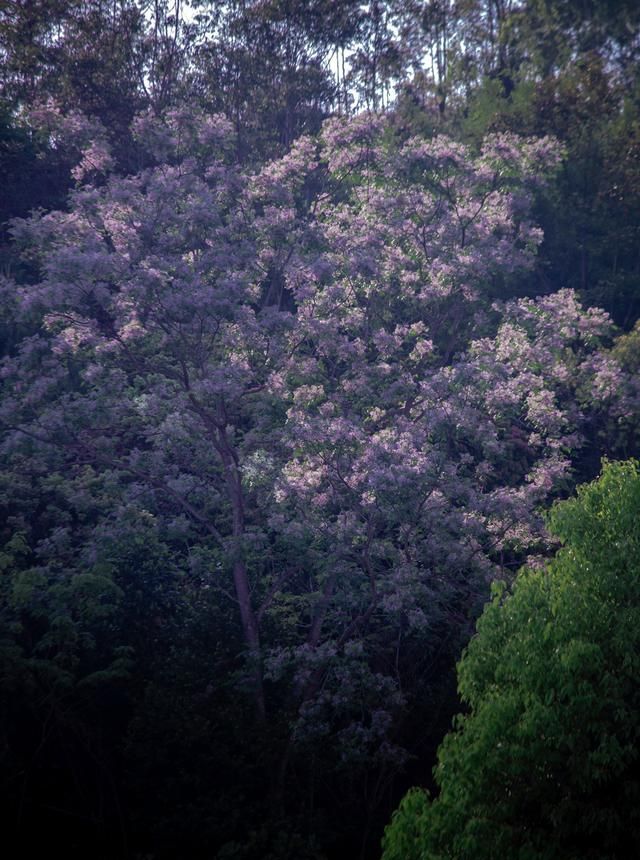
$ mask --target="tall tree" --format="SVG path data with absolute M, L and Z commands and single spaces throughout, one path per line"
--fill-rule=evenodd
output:
M 233 166 L 235 145 L 229 121 L 188 110 L 139 118 L 135 131 L 158 164 L 134 176 L 104 178 L 110 162 L 100 145 L 87 147 L 67 212 L 42 213 L 15 225 L 15 237 L 41 275 L 31 285 L 4 284 L 4 306 L 18 318 L 41 326 L 2 363 L 6 384 L 1 417 L 13 462 L 26 458 L 43 473 L 54 455 L 58 474 L 76 475 L 87 465 L 112 489 L 113 503 L 151 514 L 168 534 L 177 528 L 202 561 L 202 582 L 226 602 L 240 646 L 228 683 L 253 708 L 248 734 L 267 732 L 272 740 L 261 778 L 276 810 L 299 803 L 286 789 L 292 773 L 314 784 L 311 750 L 322 749 L 326 771 L 335 775 L 349 761 L 363 791 L 373 773 L 379 787 L 366 801 L 371 815 L 406 756 L 395 731 L 416 674 L 412 656 L 434 657 L 445 634 L 455 650 L 487 582 L 545 540 L 536 507 L 569 479 L 570 449 L 577 449 L 594 408 L 615 417 L 636 414 L 635 389 L 612 355 L 597 350 L 610 328 L 605 313 L 582 310 L 571 293 L 491 307 L 489 295 L 495 279 L 512 277 L 532 264 L 541 235 L 528 218 L 531 189 L 555 157 L 554 143 L 493 136 L 478 155 L 445 138 L 392 144 L 388 124 L 369 115 L 326 124 L 320 143 L 303 137 L 288 155 L 253 174 Z M 79 568 L 69 564 L 58 575 L 73 586 Z

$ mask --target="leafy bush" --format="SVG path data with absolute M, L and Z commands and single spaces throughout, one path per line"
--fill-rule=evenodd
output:
M 469 709 L 442 744 L 435 775 L 441 790 L 434 802 L 416 788 L 405 797 L 384 837 L 384 860 L 422 860 L 440 858 L 519 858 L 523 860 L 638 857 L 640 839 L 638 743 L 640 730 L 640 470 L 637 461 L 606 464 L 600 479 L 579 489 L 576 499 L 556 504 L 549 515 L 550 529 L 565 545 L 545 569 L 522 569 L 511 592 L 499 585 L 458 668 L 459 690 Z

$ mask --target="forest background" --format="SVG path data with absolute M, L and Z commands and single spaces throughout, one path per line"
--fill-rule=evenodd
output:
M 599 472 L 601 459 L 637 456 L 640 425 L 640 8 L 634 0 L 458 0 L 355 3 L 318 0 L 171 3 L 151 0 L 0 0 L 0 346 L 2 358 L 0 525 L 0 750 L 3 817 L 27 853 L 62 844 L 69 857 L 377 858 L 384 826 L 409 786 L 431 784 L 436 750 L 459 709 L 454 668 L 496 579 L 511 581 L 522 563 L 537 564 L 555 549 L 541 513 Z

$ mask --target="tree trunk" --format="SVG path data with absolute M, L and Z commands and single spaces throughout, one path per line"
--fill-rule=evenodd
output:
M 233 518 L 233 575 L 234 587 L 239 606 L 241 623 L 244 637 L 247 647 L 254 690 L 255 705 L 258 718 L 263 721 L 266 715 L 261 662 L 261 650 L 258 620 L 252 604 L 247 567 L 244 558 L 244 504 L 241 474 L 238 469 L 237 456 L 230 444 L 224 426 L 218 429 L 218 450 L 223 463 Z

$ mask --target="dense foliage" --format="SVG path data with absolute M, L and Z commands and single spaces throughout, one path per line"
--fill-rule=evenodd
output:
M 385 835 L 384 860 L 430 858 L 618 858 L 636 856 L 640 847 L 638 742 L 640 731 L 638 688 L 639 672 L 640 472 L 636 461 L 606 465 L 599 481 L 579 487 L 577 498 L 554 505 L 549 517 L 551 531 L 565 544 L 545 569 L 522 569 L 511 591 L 496 585 L 492 602 L 485 609 L 458 669 L 459 691 L 470 711 L 457 719 L 455 732 L 447 736 L 439 751 L 436 777 L 441 792 L 433 802 L 416 789 L 404 799 Z
M 101 845 L 104 856 L 263 858 L 377 857 L 382 828 L 407 787 L 424 777 L 458 704 L 453 669 L 494 582 L 551 550 L 543 508 L 597 471 L 601 457 L 637 454 L 640 428 L 638 361 L 638 95 L 636 4 L 538 2 L 340 3 L 312 0 L 208 3 L 134 0 L 30 0 L 0 4 L 0 263 L 0 451 L 0 751 L 3 809 L 27 852 L 53 839 L 79 857 Z

